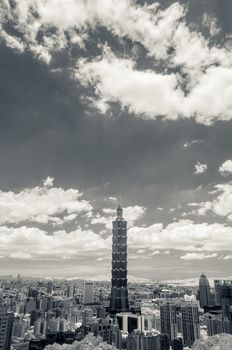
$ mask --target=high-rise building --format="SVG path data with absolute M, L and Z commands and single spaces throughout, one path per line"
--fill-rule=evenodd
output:
M 144 332 L 137 330 L 134 331 L 134 332 L 128 335 L 127 340 L 127 347 L 126 345 L 127 350 L 160 350 L 161 348 L 160 339 L 160 335 L 158 334 L 154 334 L 150 332 Z
M 68 284 L 67 291 L 67 295 L 70 299 L 71 298 L 74 296 L 74 286 L 75 285 L 71 284 L 69 286 Z
M 84 298 L 83 300 L 84 304 L 90 304 L 94 303 L 94 283 L 92 282 L 85 282 L 84 285 Z
M 181 304 L 180 311 L 181 311 L 182 325 L 183 342 L 184 346 L 186 346 L 191 347 L 195 341 L 196 340 L 200 338 L 199 318 L 198 307 L 196 304 L 190 303 L 186 303 L 188 304 Z
M 10 345 L 12 333 L 13 324 L 14 318 L 14 314 L 12 313 L 7 313 L 6 308 L 2 307 L 1 309 L 0 307 L 0 350 L 8 350 L 10 349 Z
M 224 317 L 225 315 L 232 323 L 232 281 L 230 280 L 216 280 L 214 281 L 215 289 L 215 294 L 216 304 L 220 306 L 221 306 Z
M 232 334 L 232 322 L 226 317 L 225 317 L 221 314 L 216 314 L 214 315 L 209 313 L 205 313 L 207 314 L 204 314 L 204 325 L 208 326 L 207 327 L 207 330 L 208 336 L 213 336 L 219 334 L 225 333 Z
M 117 216 L 113 223 L 113 228 L 112 232 L 113 236 L 112 241 L 112 271 L 111 288 L 110 309 L 110 313 L 114 314 L 122 312 L 125 312 L 129 310 L 128 292 L 127 285 L 127 222 L 123 218 L 123 211 L 120 205 L 117 209 Z
M 178 327 L 177 317 L 178 313 L 178 304 L 170 302 L 167 302 L 160 305 L 160 311 L 161 331 L 162 333 L 168 335 L 170 341 L 176 338 L 179 330 Z
M 199 327 L 199 319 L 198 308 L 197 304 L 182 301 L 180 302 L 176 302 L 166 302 L 160 306 L 161 328 L 161 332 L 167 335 L 170 342 L 177 338 L 178 333 L 181 333 L 183 336 L 183 342 L 184 346 L 189 346 L 191 347 L 195 340 L 199 338 L 200 334 Z
M 47 292 L 48 294 L 52 294 L 53 292 L 53 284 L 50 280 L 47 285 Z
M 211 300 L 210 287 L 209 282 L 205 274 L 202 273 L 202 274 L 199 280 L 199 295 L 200 307 L 203 308 L 211 305 Z

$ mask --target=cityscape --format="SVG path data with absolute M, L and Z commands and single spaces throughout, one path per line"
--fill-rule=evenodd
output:
M 232 0 L 0 0 L 0 350 L 232 350 L 232 71 Z
M 146 283 L 128 284 L 127 275 L 127 222 L 123 217 L 123 208 L 119 205 L 117 209 L 115 219 L 112 223 L 112 275 L 111 281 L 100 281 L 68 280 L 24 279 L 19 274 L 16 278 L 9 276 L 1 279 L 0 300 L 1 304 L 0 313 L 0 350 L 23 350 L 62 349 L 61 344 L 71 344 L 69 349 L 79 349 L 78 344 L 84 349 L 157 350 L 207 349 L 200 346 L 201 342 L 214 336 L 229 337 L 232 333 L 232 280 L 215 280 L 212 289 L 204 272 L 200 277 L 198 286 L 184 286 L 155 283 Z

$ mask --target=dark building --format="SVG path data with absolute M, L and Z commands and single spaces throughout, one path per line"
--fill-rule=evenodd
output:
M 166 334 L 161 334 L 160 337 L 160 350 L 168 350 L 170 349 L 170 345 L 169 336 Z
M 1 307 L 0 310 L 0 350 L 8 350 L 10 349 L 10 345 L 12 332 L 14 318 L 14 314 L 12 313 L 8 313 L 4 307 Z
M 183 342 L 182 338 L 176 338 L 178 339 L 174 339 L 171 344 L 172 350 L 183 350 Z
M 199 281 L 199 295 L 200 307 L 202 308 L 207 307 L 211 305 L 211 300 L 210 287 L 209 282 L 205 274 L 202 273 L 202 274 Z
M 220 306 L 221 306 L 223 315 L 227 317 L 232 323 L 232 281 L 230 280 L 215 280 L 214 282 L 215 288 L 215 292 L 216 304 Z
M 128 291 L 127 286 L 127 222 L 122 218 L 123 211 L 120 205 L 117 210 L 117 216 L 113 223 L 113 227 L 112 234 L 113 232 L 112 245 L 112 271 L 111 288 L 110 309 L 110 313 L 114 314 L 127 311 L 129 310 Z

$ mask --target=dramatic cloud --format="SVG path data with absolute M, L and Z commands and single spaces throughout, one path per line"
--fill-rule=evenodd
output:
M 202 164 L 204 163 L 197 162 L 195 165 L 195 170 L 194 174 L 197 175 L 202 174 L 206 172 L 208 168 L 207 164 Z
M 232 160 L 228 160 L 226 161 L 220 166 L 219 171 L 222 175 L 225 175 L 232 174 Z
M 53 187 L 53 178 L 48 177 L 43 183 L 42 186 L 38 186 L 31 188 L 24 189 L 19 192 L 8 192 L 0 191 L 0 224 L 17 224 L 21 222 L 27 221 L 46 224 L 50 222 L 58 225 L 76 218 L 77 215 L 91 212 L 92 208 L 91 204 L 87 201 L 81 198 L 82 194 L 76 189 L 65 189 Z
M 155 119 L 160 117 L 167 119 L 195 118 L 197 122 L 208 125 L 217 120 L 232 120 L 232 51 L 227 43 L 215 46 L 199 32 L 189 27 L 185 20 L 186 8 L 177 2 L 164 9 L 160 8 L 158 3 L 151 5 L 140 5 L 131 0 L 97 0 L 93 2 L 80 0 L 17 1 L 13 4 L 6 0 L 1 2 L 0 38 L 10 47 L 21 53 L 29 49 L 38 58 L 49 64 L 57 52 L 64 50 L 72 55 L 73 46 L 77 46 L 83 50 L 87 50 L 85 45 L 99 27 L 103 27 L 117 39 L 122 51 L 115 55 L 112 48 L 102 49 L 102 55 L 90 58 L 80 58 L 76 61 L 74 57 L 70 60 L 69 69 L 72 75 L 78 79 L 80 83 L 94 91 L 93 96 L 87 88 L 85 99 L 104 113 L 109 109 L 111 102 L 118 102 L 122 108 L 126 109 L 140 117 L 148 119 Z M 138 69 L 137 58 L 133 52 L 128 56 L 123 57 L 121 43 L 127 40 L 133 41 L 135 48 L 138 43 L 145 49 L 146 54 L 154 59 L 154 65 L 150 68 Z M 219 30 L 214 19 L 204 14 L 203 24 L 209 28 L 211 36 L 216 35 Z M 7 30 L 6 24 L 10 24 L 18 35 L 14 35 Z M 103 46 L 98 44 L 98 53 Z

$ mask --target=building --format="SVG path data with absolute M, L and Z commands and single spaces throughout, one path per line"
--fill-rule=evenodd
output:
M 204 315 L 204 325 L 208 326 L 207 327 L 207 332 L 208 336 L 212 336 L 223 333 L 232 334 L 232 323 L 228 318 L 223 316 L 222 314 L 217 314 L 215 315 L 208 313 Z
M 8 350 L 10 349 L 10 345 L 12 333 L 13 324 L 14 318 L 14 314 L 12 313 L 8 313 L 6 309 L 7 308 L 2 307 L 1 309 L 0 307 L 0 350 Z
M 47 293 L 51 295 L 53 292 L 53 284 L 50 280 L 47 285 Z
M 160 335 L 151 333 L 152 332 L 142 332 L 137 330 L 128 335 L 127 340 L 127 347 L 126 345 L 127 350 L 161 350 L 160 337 Z
M 202 274 L 199 280 L 199 295 L 200 307 L 202 308 L 207 307 L 211 305 L 211 300 L 210 287 L 209 282 L 205 274 L 202 273 Z
M 178 327 L 177 314 L 178 316 L 178 310 L 179 304 L 170 302 L 166 302 L 160 305 L 160 315 L 161 329 L 161 333 L 168 335 L 169 341 L 170 341 L 176 338 L 179 330 Z
M 113 314 L 129 311 L 128 291 L 127 286 L 127 222 L 123 218 L 123 211 L 120 205 L 117 209 L 117 216 L 113 223 L 113 228 L 112 232 L 113 236 L 112 241 L 112 272 L 111 287 L 110 308 L 110 312 Z
M 83 303 L 86 304 L 93 304 L 94 302 L 94 283 L 92 282 L 85 282 L 84 285 L 84 296 Z
M 134 314 L 127 312 L 124 313 L 120 313 L 116 315 L 118 321 L 119 327 L 124 333 L 131 333 L 135 330 L 144 331 L 151 331 L 152 327 L 152 324 L 151 319 L 149 316 Z
M 178 333 L 183 334 L 183 345 L 191 347 L 196 339 L 199 339 L 200 335 L 199 324 L 199 315 L 198 308 L 197 304 L 192 303 L 183 301 L 180 302 L 176 301 L 169 301 L 160 305 L 161 331 L 161 333 L 165 334 L 169 337 L 169 342 L 177 338 Z
M 67 291 L 67 297 L 69 298 L 73 298 L 74 294 L 74 286 L 75 285 L 71 284 L 69 286 L 68 284 Z
M 183 342 L 182 338 L 176 338 L 178 339 L 174 339 L 171 344 L 172 350 L 183 350 Z
M 181 304 L 180 309 L 182 321 L 182 326 L 183 342 L 184 346 L 186 346 L 191 347 L 195 341 L 196 340 L 200 338 L 199 319 L 198 305 L 192 303 L 188 303 L 186 304 Z
M 216 304 L 220 306 L 221 306 L 223 315 L 229 319 L 232 323 L 232 281 L 230 280 L 215 280 L 214 282 L 215 290 L 215 294 Z

